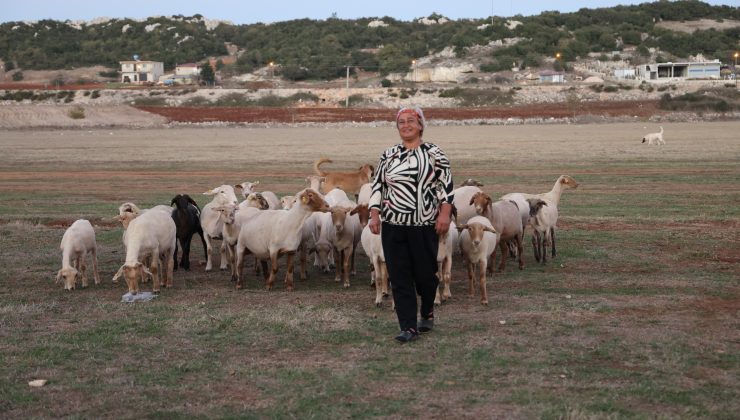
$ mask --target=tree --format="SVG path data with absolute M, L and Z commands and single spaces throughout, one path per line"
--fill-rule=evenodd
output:
M 200 76 L 201 82 L 204 82 L 205 84 L 212 85 L 215 83 L 215 75 L 214 71 L 209 62 L 206 62 L 200 66 Z

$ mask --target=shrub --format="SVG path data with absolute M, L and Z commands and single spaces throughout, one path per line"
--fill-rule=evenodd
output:
M 83 107 L 79 106 L 74 106 L 73 108 L 69 110 L 68 115 L 70 118 L 75 119 L 84 119 L 85 117 L 85 111 Z
M 139 106 L 166 106 L 167 104 L 165 98 L 157 97 L 139 97 L 134 99 L 134 105 Z
M 364 103 L 367 99 L 361 94 L 354 94 L 349 97 L 349 105 L 350 107 L 356 105 Z
M 392 86 L 392 82 L 389 79 L 385 78 L 383 79 L 382 79 L 380 83 L 383 88 L 387 88 Z
M 289 97 L 291 101 L 297 102 L 301 101 L 306 102 L 318 102 L 320 98 L 317 95 L 310 92 L 300 92 L 295 94 L 294 94 Z
M 83 94 L 83 96 L 88 97 L 86 96 L 90 96 L 91 92 L 89 91 L 84 91 Z
M 102 71 L 98 73 L 99 75 L 100 76 L 106 78 L 118 78 L 118 71 L 116 70 L 111 70 L 109 71 Z
M 91 99 L 95 99 L 99 97 L 100 97 L 100 91 L 98 90 L 94 90 L 91 95 Z
M 254 102 L 246 98 L 244 94 L 233 92 L 218 98 L 214 104 L 216 106 L 228 106 L 232 107 L 237 106 L 250 106 L 254 105 Z
M 614 93 L 612 92 L 616 92 L 620 89 L 616 86 L 610 85 L 608 86 L 604 86 L 603 91 L 605 92 Z
M 24 79 L 24 76 L 22 72 L 20 71 L 18 71 L 13 74 L 12 79 L 14 81 L 20 81 Z
M 497 88 L 492 88 L 487 90 L 483 89 L 465 89 L 458 87 L 441 91 L 438 97 L 447 98 L 454 98 L 458 100 L 462 106 L 484 106 L 509 104 L 513 102 L 513 95 L 512 91 L 502 92 Z
M 182 106 L 199 107 L 211 105 L 211 102 L 206 98 L 202 96 L 197 96 L 190 98 L 183 102 Z

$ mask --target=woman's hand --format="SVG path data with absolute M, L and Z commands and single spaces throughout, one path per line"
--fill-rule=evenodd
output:
M 447 233 L 449 229 L 451 218 L 450 220 L 451 205 L 448 203 L 442 203 L 436 222 L 435 226 L 435 230 L 438 235 L 441 236 Z
M 380 229 L 381 223 L 379 213 L 380 212 L 376 209 L 372 209 L 370 213 L 370 220 L 368 225 L 371 232 L 371 233 L 376 234 L 380 234 Z

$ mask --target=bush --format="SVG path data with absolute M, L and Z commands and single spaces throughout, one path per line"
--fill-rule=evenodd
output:
M 183 106 L 194 107 L 198 107 L 207 106 L 211 105 L 211 102 L 206 98 L 202 96 L 196 96 L 191 98 L 190 98 L 182 103 Z
M 293 101 L 294 102 L 318 102 L 320 98 L 317 95 L 310 92 L 300 92 L 290 96 L 289 99 Z
M 113 78 L 117 79 L 118 77 L 118 71 L 116 70 L 112 70 L 110 71 L 102 71 L 98 73 L 99 75 L 100 76 L 106 78 Z
M 85 111 L 83 107 L 79 106 L 76 106 L 69 110 L 68 115 L 70 118 L 75 119 L 84 119 L 85 117 Z
M 165 98 L 157 97 L 139 97 L 134 99 L 134 105 L 139 106 L 166 106 L 167 104 Z
M 360 104 L 364 103 L 367 99 L 361 94 L 354 94 L 349 97 L 349 106 L 351 107 Z
M 454 98 L 458 100 L 462 106 L 481 106 L 500 105 L 511 104 L 513 101 L 513 91 L 501 92 L 499 88 L 494 88 L 486 90 L 482 89 L 465 89 L 457 87 L 455 88 L 441 91 L 438 97 L 447 98 Z
M 383 88 L 387 88 L 392 86 L 392 82 L 389 79 L 385 78 L 383 79 L 382 79 L 380 83 Z
M 20 71 L 18 71 L 13 74 L 12 79 L 14 81 L 20 81 L 24 79 L 24 76 L 22 72 Z
M 99 97 L 100 97 L 100 91 L 98 90 L 94 90 L 91 95 L 91 99 L 95 99 Z
M 616 92 L 620 89 L 616 86 L 610 85 L 608 86 L 604 86 L 603 91 L 605 92 L 614 93 L 612 92 Z

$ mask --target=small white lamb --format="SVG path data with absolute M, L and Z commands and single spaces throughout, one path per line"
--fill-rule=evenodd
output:
M 665 140 L 664 142 L 663 135 L 664 131 L 662 126 L 660 126 L 660 131 L 658 132 L 650 133 L 646 135 L 642 138 L 642 143 L 645 143 L 647 141 L 648 145 L 652 145 L 654 142 L 658 145 L 665 145 Z
M 77 279 L 81 280 L 82 287 L 88 287 L 88 280 L 85 272 L 86 270 L 85 259 L 88 253 L 92 256 L 93 272 L 95 284 L 99 284 L 100 280 L 97 263 L 95 232 L 90 222 L 84 219 L 81 219 L 74 222 L 64 233 L 60 246 L 63 254 L 62 259 L 62 269 L 59 270 L 56 277 L 57 282 L 64 278 L 64 286 L 65 290 L 74 290 Z

